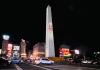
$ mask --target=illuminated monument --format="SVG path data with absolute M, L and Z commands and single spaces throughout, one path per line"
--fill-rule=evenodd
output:
M 52 17 L 51 12 L 51 7 L 48 5 L 46 9 L 46 39 L 45 52 L 45 57 L 55 57 L 55 53 L 54 44 L 53 31 Z

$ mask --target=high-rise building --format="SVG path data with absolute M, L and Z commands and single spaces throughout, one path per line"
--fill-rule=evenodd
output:
M 2 54 L 6 54 L 7 50 L 8 42 L 9 44 L 8 40 L 3 40 L 2 43 Z
M 38 57 L 45 57 L 45 43 L 38 43 L 34 45 L 33 48 L 33 57 L 34 59 Z
M 3 35 L 2 48 L 1 54 L 2 54 L 6 55 L 7 51 L 7 47 L 9 42 L 9 35 Z
M 20 50 L 21 58 L 26 58 L 26 43 L 24 39 L 21 39 L 20 47 L 22 48 Z
M 51 12 L 51 8 L 49 4 L 46 9 L 46 39 L 45 52 L 45 57 L 55 57 L 55 52 L 54 41 L 53 30 L 52 17 Z

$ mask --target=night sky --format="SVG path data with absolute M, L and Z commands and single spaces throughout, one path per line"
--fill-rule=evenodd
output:
M 0 45 L 2 41 L 2 34 L 4 34 L 5 33 L 10 35 L 10 41 L 14 43 L 19 43 L 21 38 L 23 38 L 28 41 L 30 42 L 30 47 L 31 49 L 33 45 L 39 42 L 45 42 L 45 38 L 46 14 L 46 8 L 48 4 L 51 5 L 52 9 L 52 17 L 54 32 L 54 36 L 56 49 L 62 44 L 66 44 L 72 46 L 70 47 L 74 48 L 78 46 L 82 46 L 91 47 L 98 47 L 98 43 L 96 39 L 98 39 L 99 35 L 97 34 L 99 34 L 97 30 L 98 30 L 98 27 L 94 28 L 95 27 L 95 23 L 91 24 L 92 22 L 96 22 L 95 21 L 93 16 L 89 16 L 91 15 L 88 9 L 88 3 L 84 0 L 85 1 L 77 0 L 38 0 L 40 1 L 35 0 L 32 2 L 26 1 L 20 2 L 16 1 L 12 2 L 2 2 L 0 17 L 1 17 L 0 26 Z M 94 15 L 93 13 L 92 15 Z

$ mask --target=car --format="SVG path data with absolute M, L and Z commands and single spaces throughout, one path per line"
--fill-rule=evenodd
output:
M 41 59 L 37 59 L 33 62 L 35 62 L 35 64 L 54 64 L 54 61 L 50 60 L 47 58 L 39 58 Z
M 82 63 L 85 64 L 91 64 L 93 62 L 90 60 L 83 60 Z
M 32 63 L 32 60 L 30 59 L 25 60 L 30 63 Z
M 5 58 L 4 57 L 0 57 L 0 66 L 10 66 L 10 62 Z
M 100 65 L 100 60 L 94 60 L 93 59 L 92 64 Z
M 24 62 L 22 60 L 17 58 L 13 58 L 12 60 L 11 58 L 11 63 L 14 64 L 18 64 Z

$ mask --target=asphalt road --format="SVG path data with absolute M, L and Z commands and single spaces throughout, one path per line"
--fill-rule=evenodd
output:
M 40 65 L 48 68 L 51 68 L 57 70 L 100 70 L 100 69 L 93 68 L 83 67 L 76 66 L 64 65 Z
M 11 64 L 13 65 L 5 66 L 7 67 L 1 66 L 0 65 L 0 70 L 17 70 L 15 66 L 16 65 Z
M 93 68 L 83 67 L 76 66 L 66 65 L 52 64 L 54 65 L 36 65 L 29 63 L 24 63 L 20 64 L 14 64 L 10 66 L 6 67 L 2 67 L 0 70 L 100 70 L 100 69 Z
M 47 68 L 35 65 L 23 63 L 21 64 L 16 65 L 18 66 L 22 69 L 19 70 L 23 69 L 21 70 L 47 70 Z

